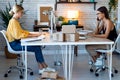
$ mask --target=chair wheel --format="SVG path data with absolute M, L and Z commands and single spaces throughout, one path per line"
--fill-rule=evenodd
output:
M 19 79 L 23 79 L 23 76 L 22 75 L 18 76 L 21 78 Z
M 107 60 L 107 57 L 105 57 L 105 60 Z
M 114 73 L 118 73 L 118 70 L 115 70 Z
M 114 77 L 114 74 L 111 74 L 111 77 Z
M 90 69 L 90 72 L 94 72 L 94 70 L 92 69 Z
M 62 66 L 62 62 L 61 61 L 57 61 L 53 63 L 55 64 L 53 65 L 58 66 Z
M 105 71 L 105 68 L 102 68 L 103 71 Z
M 30 75 L 33 75 L 33 72 L 30 72 Z
M 23 73 L 25 70 L 26 69 L 22 69 Z
M 4 77 L 8 77 L 8 74 L 4 74 Z
M 8 73 L 11 73 L 11 70 L 9 70 Z
M 90 62 L 89 60 L 89 65 L 92 65 L 93 63 L 92 59 Z
M 95 73 L 95 76 L 98 77 L 100 75 L 97 73 Z

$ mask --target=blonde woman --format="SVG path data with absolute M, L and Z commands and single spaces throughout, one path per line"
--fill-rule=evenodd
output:
M 21 43 L 20 40 L 21 38 L 34 37 L 40 36 L 41 34 L 37 32 L 30 32 L 26 30 L 24 30 L 22 29 L 19 21 L 18 20 L 22 17 L 24 12 L 24 8 L 22 6 L 18 5 L 14 5 L 11 11 L 10 12 L 10 13 L 13 17 L 12 18 L 9 22 L 8 27 L 6 33 L 6 35 L 10 44 L 10 45 L 13 49 L 17 51 L 21 51 L 22 49 Z M 29 46 L 28 45 L 27 50 L 35 53 L 36 60 L 38 64 L 39 70 L 39 74 L 43 73 L 45 71 L 55 71 L 55 69 L 49 68 L 47 64 L 45 63 L 41 49 L 41 47 L 39 46 Z M 24 50 L 24 47 L 23 48 Z

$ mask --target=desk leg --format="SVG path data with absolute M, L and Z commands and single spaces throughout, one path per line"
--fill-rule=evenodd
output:
M 73 65 L 74 53 L 74 49 L 72 45 L 69 45 L 69 61 L 68 59 L 69 63 L 69 71 L 68 69 L 69 73 L 68 75 L 69 79 L 70 80 L 72 80 L 72 71 Z
M 73 53 L 74 50 L 72 46 L 70 45 L 66 45 L 64 46 L 65 47 L 61 46 L 62 51 L 63 65 L 64 72 L 65 80 L 73 80 L 71 79 L 72 75 L 73 61 L 74 55 L 74 51 Z M 64 54 L 64 50 L 65 48 L 65 52 Z
M 27 46 L 25 46 L 25 80 L 27 80 Z
M 68 59 L 67 58 L 69 57 L 67 55 L 68 54 L 68 51 L 67 50 L 68 50 L 68 47 L 67 46 L 61 46 L 61 50 L 62 50 L 63 68 L 64 69 L 64 77 L 65 77 L 65 80 L 68 80 L 67 74 L 68 74 L 68 70 L 67 70 L 67 67 L 68 65 L 67 65 L 67 61 Z M 64 50 L 65 50 L 65 51 Z M 65 53 L 64 52 L 65 52 Z
M 109 67 L 110 65 L 109 69 L 110 67 L 109 72 L 109 80 L 111 80 L 112 68 L 112 45 L 111 43 L 110 47 L 109 60 Z
M 111 79 L 112 69 L 112 46 L 111 44 L 109 48 L 107 48 L 111 51 L 110 52 L 109 51 L 107 55 L 108 57 L 108 68 L 109 72 L 108 70 L 109 74 L 109 80 L 113 80 Z

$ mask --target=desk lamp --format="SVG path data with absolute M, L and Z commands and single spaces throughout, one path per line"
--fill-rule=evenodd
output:
M 78 25 L 78 19 L 77 21 L 79 13 L 77 10 L 71 10 L 67 12 L 68 24 L 71 25 Z

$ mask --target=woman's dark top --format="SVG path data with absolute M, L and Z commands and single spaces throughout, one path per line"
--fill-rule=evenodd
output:
M 115 27 L 114 28 L 114 29 L 110 31 L 109 35 L 108 35 L 107 39 L 111 39 L 109 40 L 115 41 L 117 37 L 117 33 Z M 106 30 L 106 27 L 104 30 L 104 26 L 99 33 L 100 34 L 105 34 Z

